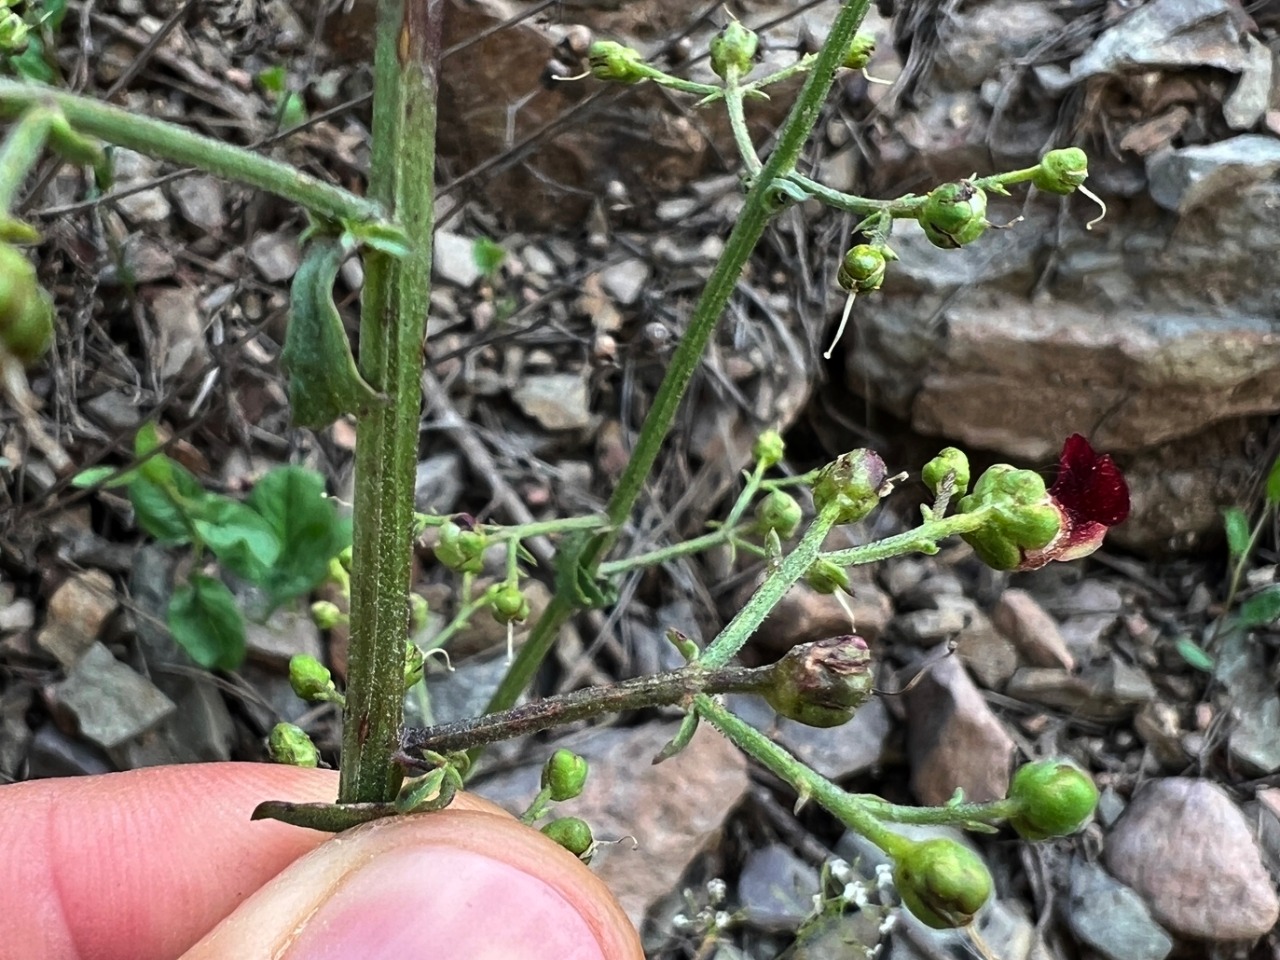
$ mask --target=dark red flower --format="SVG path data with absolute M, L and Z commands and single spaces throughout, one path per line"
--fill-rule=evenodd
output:
M 1048 492 L 1051 501 L 1059 510 L 1062 522 L 1059 535 L 1044 548 L 1026 552 L 1020 570 L 1037 569 L 1054 560 L 1073 560 L 1092 554 L 1101 545 L 1107 529 L 1122 522 L 1128 517 L 1130 509 L 1129 491 L 1123 476 L 1110 455 L 1098 455 L 1082 435 L 1074 434 L 1066 440 L 1060 458 L 1057 478 Z

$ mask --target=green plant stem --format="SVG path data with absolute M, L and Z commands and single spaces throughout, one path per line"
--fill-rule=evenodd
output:
M 802 799 L 814 799 L 850 828 L 868 839 L 892 857 L 900 856 L 912 842 L 888 829 L 855 797 L 820 775 L 705 694 L 694 697 L 694 709 L 737 746 L 793 787 Z
M 148 155 L 197 168 L 220 177 L 275 194 L 296 203 L 317 214 L 334 220 L 385 221 L 387 208 L 373 199 L 363 198 L 299 171 L 293 166 L 172 124 L 114 107 L 97 100 L 29 82 L 0 80 L 0 117 L 13 118 L 34 107 L 51 107 L 61 112 L 74 130 Z
M 1224 613 L 1216 621 L 1206 645 L 1206 650 L 1212 654 L 1218 642 L 1223 628 L 1227 620 L 1227 613 L 1232 610 L 1244 578 L 1248 561 L 1252 556 L 1263 531 L 1271 520 L 1272 507 L 1269 502 L 1262 512 L 1252 529 L 1246 547 L 1232 565 L 1228 588 L 1223 607 Z
M 7 214 L 12 208 L 18 190 L 38 161 L 45 147 L 54 114 L 52 110 L 41 106 L 34 106 L 24 112 L 10 129 L 0 148 L 0 212 Z
M 876 562 L 893 557 L 915 552 L 935 553 L 939 541 L 955 535 L 972 532 L 987 524 L 992 507 L 979 507 L 973 511 L 923 523 L 917 527 L 886 539 L 859 546 L 822 554 L 822 558 L 842 566 L 853 566 Z
M 607 507 L 610 529 L 594 538 L 580 556 L 586 571 L 594 573 L 617 539 L 645 485 L 686 390 L 745 265 L 772 215 L 773 180 L 791 173 L 818 118 L 836 73 L 870 5 L 870 0 L 847 0 L 835 18 L 830 34 L 778 136 L 777 144 L 748 193 L 737 221 L 693 311 L 688 329 L 674 352 L 633 451 Z M 489 703 L 489 711 L 508 709 L 530 683 L 562 627 L 576 609 L 574 594 L 565 588 L 556 593 Z
M 793 171 L 785 178 L 829 206 L 862 216 L 885 215 L 902 219 L 914 219 L 927 198 L 909 195 L 893 200 L 879 200 L 843 193 L 799 173 Z
M 726 109 L 737 148 L 749 175 L 755 177 L 760 173 L 762 166 L 751 138 L 746 122 L 743 101 L 743 91 L 739 83 L 739 71 L 735 64 L 730 64 L 726 72 L 724 95 Z
M 887 822 L 927 825 L 963 825 L 972 823 L 1001 824 L 1019 812 L 1019 806 L 1016 801 L 1005 799 L 982 803 L 964 803 L 933 807 L 917 807 L 893 804 L 873 794 L 860 794 L 850 797 L 879 820 Z
M 397 794 L 401 772 L 392 760 L 399 747 L 408 623 L 415 474 L 421 404 L 420 375 L 430 288 L 432 250 L 436 108 L 443 0 L 378 0 L 374 78 L 373 150 L 369 191 L 375 203 L 393 211 L 406 230 L 411 252 L 401 259 L 371 250 L 366 257 L 360 344 L 361 373 L 374 388 L 392 398 L 392 403 L 369 414 L 358 424 L 355 460 L 354 532 L 351 595 L 351 633 L 339 800 L 346 803 L 391 801 Z
M 664 705 L 689 704 L 694 695 L 700 693 L 760 693 L 773 682 L 774 665 L 756 668 L 732 667 L 711 671 L 696 665 L 669 672 L 644 676 L 612 684 L 587 688 L 558 696 L 536 700 L 501 712 L 432 727 L 406 729 L 402 739 L 403 753 L 415 758 L 427 752 L 448 753 L 521 736 L 600 715 Z
M 833 526 L 839 507 L 833 504 L 829 506 L 814 519 L 793 551 L 771 570 L 747 602 L 700 656 L 698 661 L 704 668 L 715 669 L 727 663 L 742 647 L 795 582 L 801 578 L 819 555 L 823 542 Z

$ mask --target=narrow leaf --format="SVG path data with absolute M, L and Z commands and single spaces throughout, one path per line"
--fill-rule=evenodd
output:
M 1268 503 L 1274 506 L 1280 505 L 1280 456 L 1273 463 L 1268 474 L 1265 487 L 1265 496 Z
M 338 240 L 324 236 L 312 241 L 293 280 L 289 320 L 281 363 L 289 378 L 289 394 L 293 423 L 313 429 L 322 429 L 347 414 L 362 415 L 386 400 L 360 376 L 339 312 L 333 300 L 333 284 L 346 250 Z
M 1280 584 L 1273 584 L 1242 602 L 1239 613 L 1239 620 L 1245 628 L 1269 625 L 1280 618 Z
M 194 574 L 188 583 L 175 590 L 168 608 L 168 625 L 175 640 L 200 665 L 209 669 L 233 670 L 243 661 L 245 652 L 245 632 L 244 623 L 230 590 L 219 580 L 200 574 Z
M 1248 519 L 1244 511 L 1237 507 L 1229 507 L 1222 510 L 1228 548 L 1231 558 L 1238 559 L 1244 557 L 1248 550 L 1250 537 Z
M 1206 673 L 1212 673 L 1214 668 L 1214 660 L 1206 651 L 1189 638 L 1181 637 L 1176 641 L 1175 648 L 1184 661 L 1193 668 Z

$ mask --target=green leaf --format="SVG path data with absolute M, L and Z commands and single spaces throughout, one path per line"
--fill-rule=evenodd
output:
M 60 30 L 67 8 L 66 0 L 45 0 L 40 6 L 40 24 L 56 34 Z
M 289 378 L 289 396 L 294 424 L 320 430 L 347 414 L 363 414 L 386 401 L 360 375 L 339 313 L 333 299 L 333 282 L 346 251 L 342 243 L 332 238 L 318 238 L 309 245 L 292 283 L 289 324 L 280 361 Z
M 137 476 L 136 471 L 121 471 L 119 467 L 107 466 L 99 466 L 84 470 L 74 476 L 71 481 L 72 486 L 83 489 L 99 486 L 110 489 L 129 485 Z
M 343 221 L 342 226 L 345 232 L 345 241 L 397 258 L 402 258 L 408 255 L 411 250 L 405 230 L 399 224 L 383 221 Z
M 1245 628 L 1269 625 L 1280 618 L 1280 584 L 1273 584 L 1255 594 L 1241 604 L 1239 612 L 1239 620 Z
M 350 527 L 339 516 L 333 501 L 324 496 L 324 479 L 320 474 L 300 467 L 288 466 L 272 470 L 257 483 L 247 501 L 272 529 L 280 544 L 279 556 L 262 584 L 277 604 L 310 591 L 327 577 L 329 561 L 350 543 Z
M 259 85 L 265 92 L 276 94 L 282 93 L 286 87 L 287 75 L 284 66 L 278 65 L 260 71 L 256 78 Z
M 1243 510 L 1237 507 L 1229 507 L 1222 510 L 1229 553 L 1234 560 L 1242 558 L 1248 553 L 1250 537 L 1248 519 Z
M 1181 637 L 1175 643 L 1176 650 L 1186 663 L 1195 669 L 1211 674 L 1214 669 L 1214 660 L 1205 650 L 1189 638 Z
M 194 476 L 176 463 L 169 462 L 169 483 L 162 485 L 154 482 L 140 472 L 129 484 L 129 498 L 134 508 L 136 521 L 142 530 L 162 543 L 178 546 L 192 541 L 192 505 L 206 494 Z M 168 459 L 160 457 L 152 459 Z
M 58 76 L 45 58 L 43 41 L 35 35 L 29 37 L 27 48 L 19 54 L 7 56 L 8 65 L 12 72 L 20 78 L 50 85 L 57 83 Z
M 197 536 L 227 569 L 256 584 L 264 582 L 281 552 L 281 542 L 268 522 L 258 512 L 246 505 L 226 497 L 207 493 L 192 506 L 191 518 Z
M 1265 496 L 1268 503 L 1274 506 L 1280 505 L 1280 456 L 1273 463 L 1268 474 L 1265 486 Z
M 482 236 L 473 241 L 472 252 L 474 261 L 484 277 L 492 279 L 506 259 L 507 253 L 501 245 L 490 239 Z
M 221 580 L 195 573 L 188 583 L 175 590 L 168 607 L 167 618 L 170 630 L 175 640 L 199 664 L 208 669 L 232 670 L 239 666 L 245 656 L 245 632 L 244 623 L 231 592 Z

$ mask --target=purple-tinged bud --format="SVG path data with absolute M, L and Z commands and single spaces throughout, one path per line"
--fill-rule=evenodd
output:
M 906 852 L 898 857 L 893 874 L 895 885 L 904 904 L 918 920 L 933 929 L 953 929 L 969 925 L 992 893 L 993 883 L 990 873 L 978 855 L 957 841 L 947 838 L 936 838 L 912 844 Z
M 855 635 L 845 635 L 796 646 L 774 665 L 770 685 L 764 692 L 765 698 L 779 715 L 810 726 L 829 727 L 841 725 L 851 719 L 856 710 L 869 699 L 873 691 L 871 656 L 865 640 Z
M 1009 823 L 1023 839 L 1034 841 L 1070 835 L 1081 829 L 1094 813 L 1099 797 L 1098 791 L 1090 776 L 1070 761 L 1058 759 L 1047 759 L 1022 765 L 1014 774 L 1007 797 L 1018 804 L 1018 811 L 1009 818 Z
M 878 454 L 868 449 L 858 449 L 846 454 L 822 468 L 812 487 L 815 504 L 820 513 L 832 504 L 839 505 L 835 524 L 855 523 L 867 516 L 891 487 L 884 462 Z

